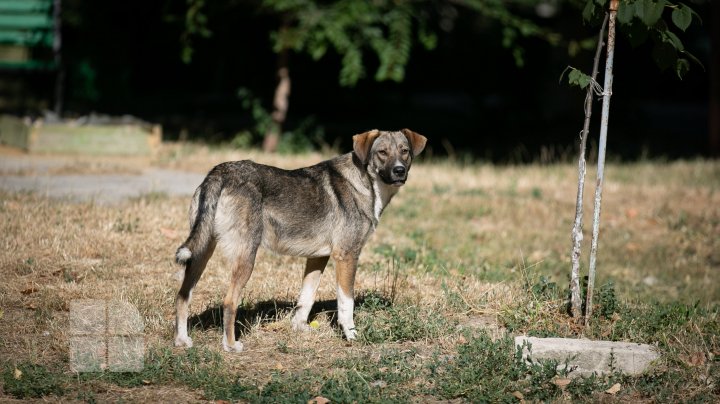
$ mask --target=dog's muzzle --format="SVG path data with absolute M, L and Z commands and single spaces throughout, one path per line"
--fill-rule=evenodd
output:
M 404 185 L 407 179 L 407 168 L 402 165 L 397 165 L 388 170 L 384 170 L 380 172 L 380 176 L 383 181 L 384 182 L 389 185 L 393 185 L 398 187 Z

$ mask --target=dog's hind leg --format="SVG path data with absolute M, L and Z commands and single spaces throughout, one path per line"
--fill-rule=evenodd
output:
M 292 320 L 292 326 L 293 330 L 305 331 L 309 329 L 307 322 L 309 314 L 314 303 L 316 292 L 318 288 L 321 276 L 330 257 L 307 258 L 301 292 L 299 296 L 295 313 Z
M 252 273 L 258 245 L 254 245 L 236 256 L 229 289 L 224 299 L 223 306 L 223 323 L 224 327 L 223 340 L 223 347 L 225 351 L 232 352 L 240 352 L 243 348 L 243 344 L 235 339 L 235 322 L 239 297 L 241 293 Z
M 192 347 L 192 341 L 188 334 L 187 328 L 188 324 L 189 305 L 192 297 L 192 291 L 203 272 L 207 264 L 215 249 L 215 241 L 211 240 L 205 249 L 193 255 L 185 264 L 185 272 L 181 287 L 176 298 L 176 325 L 174 342 L 175 346 Z

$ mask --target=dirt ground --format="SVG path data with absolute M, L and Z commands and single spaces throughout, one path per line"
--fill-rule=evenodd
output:
M 53 198 L 65 198 L 78 201 L 92 200 L 103 203 L 116 203 L 128 198 L 150 193 L 162 193 L 179 196 L 191 194 L 204 177 L 200 174 L 149 166 L 150 159 L 132 158 L 114 158 L 66 156 L 37 156 L 17 153 L 7 150 L 0 150 L 0 189 L 10 192 L 30 191 Z
M 261 252 L 241 304 L 244 351 L 235 357 L 220 350 L 221 325 L 216 318 L 229 277 L 224 260 L 212 258 L 193 296 L 191 334 L 197 347 L 218 355 L 226 376 L 260 389 L 279 377 L 313 374 L 314 392 L 327 380 L 345 380 L 344 368 L 367 375 L 356 358 L 375 363 L 388 352 L 398 353 L 402 366 L 420 363 L 420 368 L 457 354 L 470 337 L 460 331 L 469 327 L 497 330 L 512 326 L 517 333 L 534 331 L 548 335 L 600 337 L 663 345 L 665 358 L 681 358 L 700 350 L 712 358 L 718 343 L 714 328 L 682 319 L 688 330 L 668 338 L 663 330 L 642 334 L 636 318 L 613 317 L 612 309 L 593 332 L 577 328 L 560 312 L 557 298 L 567 283 L 577 172 L 571 164 L 504 166 L 421 160 L 411 171 L 409 182 L 391 203 L 361 257 L 357 281 L 359 326 L 367 333 L 362 343 L 347 344 L 333 325 L 335 289 L 332 262 L 324 275 L 318 292 L 315 333 L 299 335 L 291 332 L 288 315 L 299 292 L 303 261 Z M 155 353 L 145 363 L 161 365 L 164 351 L 183 359 L 182 352 L 172 347 L 173 301 L 178 285 L 173 253 L 187 233 L 187 210 L 192 192 L 209 169 L 223 161 L 249 159 L 290 169 L 316 163 L 329 155 L 282 156 L 185 144 L 168 144 L 155 156 L 140 158 L 77 156 L 34 156 L 0 148 L 0 286 L 0 361 L 19 367 L 38 364 L 68 375 L 68 304 L 77 299 L 119 300 L 132 303 L 144 319 L 146 346 Z M 606 172 L 597 286 L 612 280 L 618 301 L 698 304 L 700 308 L 717 306 L 720 301 L 720 163 L 704 161 L 610 164 Z M 150 385 L 128 388 L 111 383 L 68 382 L 67 401 L 90 391 L 96 401 L 138 401 L 162 399 L 164 393 L 180 394 L 178 401 L 194 401 L 212 392 L 199 393 L 201 382 L 178 382 L 169 369 L 154 375 L 146 372 Z M 417 378 L 386 383 L 399 394 L 428 381 L 419 369 Z M 586 192 L 585 236 L 589 240 L 592 186 Z M 392 306 L 372 306 L 372 295 L 390 301 Z M 454 394 L 423 387 L 437 397 L 454 398 Z M 697 382 L 692 391 L 711 389 Z M 701 320 L 718 324 L 709 314 Z

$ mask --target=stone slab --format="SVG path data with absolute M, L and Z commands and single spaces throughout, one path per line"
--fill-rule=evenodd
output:
M 112 155 L 151 155 L 156 151 L 162 140 L 162 130 L 159 125 L 143 124 L 132 122 L 85 123 L 67 122 L 61 122 L 49 123 L 38 120 L 31 122 L 27 119 L 22 119 L 3 114 L 0 118 L 0 144 L 21 148 L 31 153 L 49 154 Z
M 629 375 L 637 375 L 646 371 L 653 361 L 660 357 L 655 347 L 649 345 L 625 342 L 597 341 L 582 339 L 556 338 L 543 338 L 523 336 L 516 336 L 515 345 L 519 347 L 525 345 L 523 349 L 523 356 L 526 360 L 530 358 L 534 360 L 543 359 L 553 359 L 558 361 L 560 367 L 564 367 L 565 361 L 569 358 L 569 365 L 576 368 L 570 373 L 570 376 L 588 376 L 594 373 L 601 375 L 611 372 L 611 363 L 616 371 Z M 526 345 L 530 345 L 531 349 Z

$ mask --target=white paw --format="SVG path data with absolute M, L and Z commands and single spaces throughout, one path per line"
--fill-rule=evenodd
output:
M 227 352 L 241 352 L 243 349 L 243 344 L 239 341 L 235 341 L 234 344 L 230 345 L 225 342 L 223 342 L 223 349 Z
M 357 331 L 354 326 L 350 328 L 343 327 L 343 331 L 347 340 L 349 341 L 356 340 L 358 335 Z
M 293 319 L 292 322 L 292 330 L 298 332 L 307 332 L 311 330 L 311 328 L 307 322 L 299 320 Z
M 175 347 L 182 347 L 191 348 L 193 345 L 192 339 L 188 336 L 187 335 L 183 336 L 178 335 L 180 336 L 176 336 L 174 343 Z

